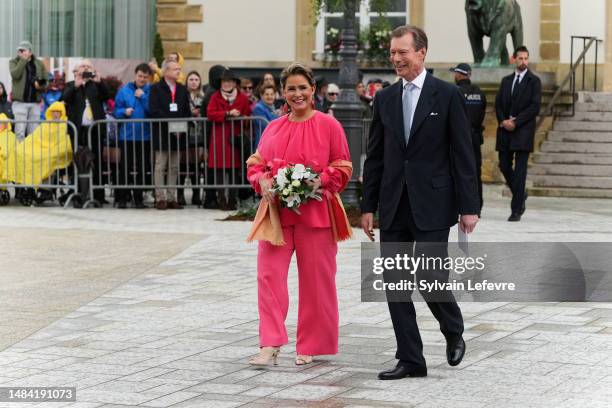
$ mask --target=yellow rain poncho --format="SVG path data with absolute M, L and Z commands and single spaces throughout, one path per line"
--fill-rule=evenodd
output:
M 57 170 L 68 167 L 72 161 L 72 144 L 67 132 L 67 123 L 51 123 L 43 122 L 21 143 L 17 147 L 16 152 L 17 170 L 15 180 L 18 184 L 31 185 L 39 185 Z M 60 118 L 56 120 L 67 121 L 66 110 L 63 102 L 55 102 L 47 109 L 45 117 L 48 122 L 53 120 L 53 112 L 60 112 Z
M 15 165 L 15 149 L 17 145 L 17 140 L 15 135 L 12 131 L 11 123 L 0 123 L 0 184 L 6 184 L 14 181 Z M 9 119 L 3 112 L 0 116 L 0 121 Z

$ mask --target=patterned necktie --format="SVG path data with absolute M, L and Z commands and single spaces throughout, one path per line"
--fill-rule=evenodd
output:
M 404 88 L 402 99 L 403 114 L 404 124 L 404 133 L 406 145 L 408 144 L 410 133 L 412 118 L 412 98 L 411 91 L 413 87 L 413 83 L 407 83 Z

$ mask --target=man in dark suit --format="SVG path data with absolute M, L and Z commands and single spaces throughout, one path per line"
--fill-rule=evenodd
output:
M 156 209 L 160 210 L 184 208 L 177 202 L 177 190 L 173 186 L 177 186 L 180 160 L 180 151 L 184 151 L 187 141 L 187 121 L 183 122 L 172 121 L 153 124 L 151 140 L 154 150 L 154 177 L 156 201 Z M 185 86 L 177 82 L 181 72 L 181 66 L 176 62 L 167 60 L 162 63 L 163 78 L 151 87 L 149 99 L 149 113 L 151 118 L 164 119 L 191 118 L 191 112 L 189 94 Z
M 93 178 L 94 184 L 99 185 L 105 184 L 104 176 L 102 171 L 102 154 L 107 132 L 106 124 L 94 124 L 94 122 L 106 119 L 104 104 L 109 98 L 110 94 L 99 74 L 95 70 L 90 60 L 82 60 L 76 68 L 75 73 L 75 80 L 66 84 L 62 98 L 66 105 L 68 120 L 76 125 L 78 134 L 78 140 L 72 135 L 73 142 L 81 146 L 88 146 L 88 135 L 91 131 L 91 149 L 94 157 Z M 105 199 L 104 189 L 99 188 L 93 190 L 93 199 L 100 205 L 108 203 Z M 68 127 L 69 131 L 72 134 L 72 128 Z
M 536 126 L 536 118 L 540 111 L 541 97 L 541 80 L 528 69 L 529 52 L 526 47 L 522 46 L 516 49 L 514 53 L 516 68 L 514 73 L 503 78 L 495 101 L 496 114 L 499 125 L 497 132 L 496 148 L 499 156 L 499 167 L 504 176 L 506 183 L 512 191 L 511 214 L 507 221 L 520 221 L 521 217 L 525 211 L 525 203 L 527 196 L 525 189 L 529 153 L 533 151 Z
M 368 146 L 368 156 L 364 164 L 363 198 L 361 205 L 363 230 L 374 241 L 373 214 L 378 208 L 382 243 L 416 243 L 413 252 L 419 255 L 427 243 L 439 243 L 433 247 L 436 256 L 443 256 L 447 251 L 449 229 L 458 222 L 465 233 L 472 232 L 478 220 L 479 204 L 475 161 L 473 153 L 469 126 L 462 94 L 456 86 L 435 78 L 425 70 L 424 61 L 427 51 L 427 35 L 415 26 L 401 26 L 392 31 L 390 50 L 391 60 L 401 81 L 379 91 L 374 98 L 372 122 Z M 417 325 L 414 305 L 409 297 L 396 302 L 387 291 L 387 299 L 397 341 L 396 357 L 399 361 L 395 368 L 379 373 L 379 379 L 390 380 L 408 377 L 421 377 L 427 374 L 422 342 Z M 447 360 L 451 366 L 459 364 L 465 352 L 465 343 L 462 338 L 463 322 L 461 312 L 451 292 L 447 291 L 435 297 L 420 291 L 438 322 L 447 342 Z M 448 279 L 448 270 L 442 270 L 437 273 L 438 279 Z M 396 279 L 385 271 L 384 281 Z

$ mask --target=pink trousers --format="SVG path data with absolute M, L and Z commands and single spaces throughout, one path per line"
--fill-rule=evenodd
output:
M 315 355 L 336 354 L 338 350 L 338 305 L 335 279 L 337 246 L 330 228 L 312 228 L 301 225 L 283 226 L 283 233 L 286 244 L 282 246 L 275 246 L 266 241 L 260 241 L 258 249 L 258 304 L 260 320 L 259 332 L 260 336 L 260 346 L 280 346 L 289 343 L 285 324 L 289 303 L 287 280 L 289 266 L 294 250 L 297 258 L 299 286 L 298 314 L 296 348 L 298 355 Z

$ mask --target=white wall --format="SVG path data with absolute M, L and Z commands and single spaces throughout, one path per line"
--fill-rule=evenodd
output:
M 465 0 L 426 0 L 425 5 L 425 27 L 429 40 L 428 62 L 447 62 L 451 63 L 462 62 L 473 63 L 473 57 L 467 31 L 466 15 L 464 10 Z M 535 0 L 518 0 L 522 12 L 524 43 L 531 51 L 531 60 L 535 62 L 539 61 L 540 15 L 540 2 Z M 514 48 L 509 34 L 507 40 L 507 45 L 510 55 Z M 488 37 L 485 37 L 485 50 L 488 45 Z
M 188 41 L 203 43 L 203 61 L 222 61 L 226 62 L 237 61 L 263 62 L 270 61 L 294 61 L 296 53 L 296 37 L 295 33 L 296 17 L 296 5 L 295 0 L 188 0 L 189 4 L 201 4 L 203 8 L 203 23 L 188 23 Z
M 560 52 L 561 56 L 561 62 L 570 64 L 571 36 L 595 36 L 603 40 L 605 37 L 605 0 L 561 0 Z M 574 42 L 574 60 L 582 50 L 582 40 L 575 39 Z M 587 63 L 594 62 L 594 51 L 587 53 Z M 600 45 L 598 56 L 598 61 L 603 62 L 604 58 L 604 52 Z

